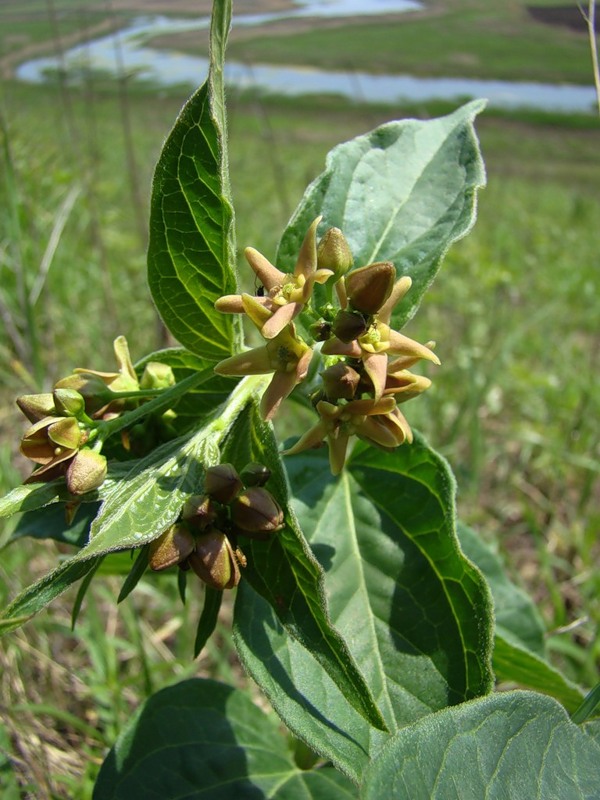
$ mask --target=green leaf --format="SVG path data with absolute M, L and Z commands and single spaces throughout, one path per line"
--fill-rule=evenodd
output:
M 287 486 L 272 427 L 261 419 L 255 403 L 239 417 L 228 438 L 223 451 L 223 460 L 231 461 L 239 470 L 249 462 L 255 461 L 270 467 L 272 474 L 267 487 L 285 512 L 285 527 L 267 541 L 245 540 L 240 536 L 240 544 L 249 561 L 242 576 L 271 606 L 287 633 L 307 649 L 339 688 L 342 697 L 365 719 L 376 728 L 385 730 L 385 724 L 368 685 L 358 669 L 343 639 L 332 625 L 328 614 L 323 586 L 323 574 L 306 541 L 289 504 Z M 245 613 L 237 601 L 234 613 L 234 626 L 238 612 Z
M 194 658 L 197 658 L 215 629 L 218 620 L 218 616 L 222 601 L 223 596 L 223 592 L 206 585 L 205 588 L 203 609 L 198 624 L 194 646 Z
M 19 512 L 31 511 L 57 501 L 66 499 L 70 496 L 66 489 L 64 480 L 61 479 L 46 483 L 37 483 L 19 486 L 14 489 L 0 499 L 0 518 L 7 517 Z
M 572 715 L 572 721 L 580 724 L 595 716 L 600 715 L 600 681 L 586 696 L 578 708 L 574 712 Z
M 76 511 L 72 522 L 68 524 L 64 504 L 54 504 L 22 514 L 12 534 L 10 542 L 26 536 L 36 539 L 52 539 L 61 543 L 73 545 L 77 547 L 83 547 L 89 538 L 90 527 L 99 510 L 99 503 L 83 503 Z
M 358 447 L 348 467 L 337 480 L 330 475 L 327 454 L 318 451 L 288 458 L 286 464 L 299 522 L 325 572 L 325 583 L 332 621 L 347 642 L 392 731 L 445 706 L 488 692 L 491 687 L 491 606 L 487 588 L 479 572 L 461 555 L 454 530 L 454 483 L 447 464 L 417 436 L 415 443 L 390 454 Z M 342 703 L 338 692 L 310 655 L 285 638 L 263 602 L 244 588 L 236 603 L 236 643 L 243 662 L 292 731 L 355 780 L 385 740 Z
M 325 170 L 308 188 L 281 241 L 277 263 L 280 268 L 292 270 L 302 240 L 312 221 L 319 215 L 323 215 L 320 232 L 332 226 L 340 228 L 347 238 L 357 267 L 377 261 L 393 261 L 399 275 L 409 275 L 413 281 L 412 287 L 393 314 L 394 327 L 400 327 L 415 313 L 424 293 L 434 278 L 445 254 L 452 243 L 465 235 L 474 224 L 476 213 L 476 191 L 485 184 L 485 171 L 473 125 L 474 118 L 484 107 L 485 101 L 477 100 L 469 103 L 448 116 L 427 121 L 408 120 L 389 122 L 367 134 L 335 147 L 328 155 Z
M 494 600 L 496 627 L 507 638 L 516 639 L 522 647 L 541 657 L 545 657 L 545 645 L 544 641 L 545 627 L 537 607 L 525 592 L 509 580 L 499 556 L 475 531 L 464 524 L 459 522 L 457 530 L 461 546 L 466 555 L 477 565 L 487 579 Z
M 497 629 L 493 657 L 493 667 L 498 681 L 516 684 L 551 696 L 562 703 L 568 711 L 573 712 L 579 707 L 583 699 L 583 692 L 574 684 L 565 678 L 560 672 L 541 657 L 525 648 L 519 640 L 508 637 Z
M 190 350 L 210 360 L 218 360 L 228 356 L 239 346 L 241 329 L 237 318 L 217 312 L 213 304 L 219 296 L 235 291 L 235 249 L 233 239 L 233 212 L 229 188 L 222 66 L 226 41 L 231 19 L 231 2 L 214 2 L 210 37 L 210 62 L 208 79 L 186 104 L 165 143 L 155 171 L 151 202 L 148 260 L 148 279 L 153 298 L 166 325 L 177 340 Z
M 363 800 L 477 800 L 522 800 L 529 798 L 572 800 L 591 800 L 600 796 L 600 748 L 569 720 L 563 708 L 552 699 L 529 692 L 511 692 L 495 695 L 432 715 L 400 731 L 367 770 L 361 792 Z
M 145 703 L 122 733 L 101 768 L 93 795 L 94 800 L 178 800 L 203 797 L 207 800 L 237 800 L 244 798 L 287 800 L 298 797 L 307 800 L 349 800 L 356 797 L 356 790 L 348 780 L 331 768 L 303 771 L 294 764 L 286 742 L 281 733 L 278 719 L 261 711 L 246 694 L 215 681 L 195 679 L 186 681 L 158 692 Z
M 545 660 L 544 625 L 536 606 L 526 593 L 508 579 L 499 556 L 475 531 L 460 522 L 457 527 L 462 550 L 481 569 L 489 584 L 494 602 L 496 623 L 493 665 L 497 680 L 517 684 L 551 696 L 558 700 L 570 711 L 574 711 L 582 701 L 583 695 L 580 689 Z

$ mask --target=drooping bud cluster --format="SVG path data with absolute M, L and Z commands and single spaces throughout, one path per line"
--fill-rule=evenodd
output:
M 136 398 L 141 389 L 162 389 L 174 384 L 173 371 L 165 364 L 148 362 L 139 383 L 132 363 L 125 337 L 118 337 L 113 343 L 119 372 L 101 372 L 85 369 L 77 369 L 70 375 L 56 382 L 52 392 L 20 396 L 16 404 L 32 424 L 22 438 L 20 447 L 21 453 L 39 465 L 24 483 L 45 482 L 64 476 L 70 494 L 80 495 L 98 488 L 103 483 L 107 473 L 107 459 L 100 452 L 101 444 L 95 437 L 99 423 L 113 419 L 139 402 Z
M 312 394 L 312 402 L 321 419 L 286 453 L 293 454 L 328 441 L 332 473 L 337 474 L 343 467 L 349 439 L 353 434 L 388 450 L 413 439 L 410 427 L 397 405 L 425 391 L 431 384 L 430 379 L 410 373 L 409 368 L 422 358 L 440 364 L 432 348 L 435 343 L 421 344 L 390 328 L 392 313 L 411 287 L 410 276 L 397 278 L 394 263 L 378 262 L 354 269 L 352 253 L 342 232 L 337 228 L 329 228 L 317 244 L 316 231 L 322 217 L 318 217 L 308 229 L 292 276 L 282 272 L 255 250 L 248 247 L 245 255 L 264 289 L 260 297 L 247 294 L 226 296 L 217 301 L 216 309 L 229 313 L 246 313 L 267 341 L 265 345 L 233 356 L 219 363 L 214 370 L 221 375 L 245 375 L 274 373 L 261 401 L 261 410 L 265 419 L 272 419 L 284 398 L 307 376 L 315 342 L 323 342 L 320 352 L 330 364 L 321 372 L 322 388 Z M 307 342 L 299 336 L 292 321 L 300 315 L 314 340 Z M 314 287 L 325 283 L 326 302 L 316 308 Z M 336 289 L 338 308 L 333 305 L 332 285 Z
M 104 456 L 86 446 L 91 432 L 86 420 L 84 398 L 74 389 L 56 389 L 51 393 L 23 396 L 17 399 L 18 406 L 32 424 L 22 437 L 20 449 L 22 454 L 37 464 L 38 468 L 26 479 L 25 483 L 49 481 L 64 475 L 69 492 L 78 495 L 93 490 L 102 484 L 107 474 L 107 462 Z
M 236 587 L 241 577 L 240 568 L 246 566 L 246 559 L 238 545 L 238 536 L 265 540 L 284 527 L 283 511 L 271 494 L 264 486 L 270 477 L 270 471 L 263 464 L 249 463 L 239 475 L 231 463 L 223 463 L 206 470 L 203 494 L 189 498 L 182 510 L 180 519 L 165 532 L 151 543 L 149 563 L 153 570 L 160 571 L 176 564 L 183 570 L 191 569 L 209 586 L 221 590 Z

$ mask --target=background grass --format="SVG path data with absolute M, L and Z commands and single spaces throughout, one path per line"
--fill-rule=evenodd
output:
M 535 596 L 548 624 L 550 649 L 569 676 L 588 687 L 597 681 L 600 660 L 600 579 L 597 572 L 600 480 L 598 364 L 600 315 L 597 293 L 600 199 L 599 123 L 593 117 L 485 113 L 477 124 L 488 172 L 488 186 L 480 195 L 478 224 L 465 240 L 455 245 L 407 333 L 420 340 L 437 339 L 442 368 L 428 370 L 435 387 L 405 409 L 408 417 L 450 461 L 459 479 L 459 514 L 501 548 L 512 572 Z M 164 343 L 145 282 L 146 221 L 152 168 L 184 97 L 139 91 L 125 83 L 115 86 L 91 78 L 80 88 L 24 86 L 5 81 L 0 102 L 3 123 L 0 192 L 0 294 L 4 331 L 0 344 L 0 490 L 15 486 L 29 470 L 16 453 L 22 422 L 12 402 L 17 394 L 46 388 L 76 365 L 112 370 L 112 339 L 125 333 L 135 359 Z M 69 627 L 75 588 L 24 629 L 0 642 L 0 788 L 6 797 L 89 798 L 94 776 L 105 753 L 134 707 L 155 688 L 196 673 L 242 682 L 229 641 L 229 605 L 223 609 L 223 626 L 197 663 L 190 660 L 201 599 L 199 586 L 191 587 L 187 608 L 180 606 L 172 576 L 145 582 L 117 609 L 114 603 L 123 578 L 105 576 L 93 582 L 74 634 Z M 272 257 L 281 231 L 308 183 L 323 169 L 325 153 L 334 145 L 392 118 L 435 115 L 452 110 L 448 104 L 425 104 L 407 108 L 363 107 L 332 98 L 281 100 L 230 94 L 231 165 L 239 249 L 251 244 Z M 67 551 L 51 543 L 23 540 L 0 551 L 0 604 L 55 565 Z M 536 68 L 550 80 L 555 68 L 554 28 L 542 27 L 549 43 Z M 431 20 L 414 21 L 410 38 L 430 47 Z M 54 256 L 47 266 L 48 242 L 65 216 Z M 447 3 L 443 7 L 456 15 L 459 4 L 474 15 L 481 3 Z M 578 71 L 587 59 L 586 41 L 578 35 Z M 504 20 L 516 20 L 521 3 L 506 3 Z M 511 40 L 516 51 L 525 49 L 518 29 Z M 77 197 L 67 214 L 64 203 L 74 191 Z M 572 34 L 563 31 L 565 47 L 573 47 Z M 0 535 L 0 543 L 10 535 L 10 523 Z M 489 29 L 508 46 L 495 24 Z

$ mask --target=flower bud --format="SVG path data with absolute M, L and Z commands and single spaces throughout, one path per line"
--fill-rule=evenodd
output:
M 175 384 L 175 377 L 172 368 L 168 365 L 161 362 L 149 362 L 145 367 L 139 385 L 141 389 L 165 389 Z
M 324 370 L 321 375 L 325 388 L 325 392 L 328 400 L 334 402 L 340 399 L 352 400 L 354 397 L 361 378 L 358 372 L 348 365 L 342 362 L 338 363 Z
M 205 492 L 222 504 L 228 504 L 238 493 L 243 487 L 242 481 L 232 464 L 228 463 L 223 463 L 207 469 L 205 475 Z
M 106 381 L 102 379 L 99 375 L 89 372 L 76 372 L 58 381 L 53 388 L 56 390 L 75 390 L 84 398 L 86 411 L 93 414 L 107 404 L 110 400 L 111 394 Z M 119 375 L 112 373 L 107 373 L 108 379 Z
M 332 329 L 333 334 L 341 341 L 345 343 L 349 343 L 365 333 L 368 326 L 363 316 L 359 313 L 351 311 L 342 310 L 338 312 L 333 324 Z
M 213 525 L 217 517 L 217 510 L 215 507 L 215 502 L 207 495 L 194 495 L 187 500 L 183 507 L 181 517 L 196 529 L 204 530 Z
M 240 477 L 244 485 L 247 487 L 259 486 L 260 487 L 265 485 L 271 476 L 271 470 L 264 465 L 256 462 L 251 462 L 245 466 L 240 474 Z
M 319 242 L 317 249 L 317 267 L 331 270 L 334 274 L 335 280 L 339 280 L 353 265 L 353 257 L 346 239 L 340 229 L 335 226 L 327 230 Z
M 66 472 L 66 484 L 68 489 L 71 494 L 78 495 L 84 494 L 97 488 L 103 483 L 107 475 L 107 461 L 105 456 L 89 449 L 85 449 L 79 451 L 70 462 Z
M 187 528 L 178 524 L 174 524 L 156 539 L 149 544 L 149 567 L 155 571 L 160 571 L 186 560 L 195 548 L 195 539 Z
M 37 422 L 46 417 L 55 415 L 54 396 L 50 393 L 24 395 L 16 399 L 17 405 L 24 415 L 33 423 Z
M 240 570 L 234 552 L 226 535 L 215 528 L 197 538 L 195 549 L 188 557 L 188 563 L 197 575 L 207 584 L 213 588 L 220 590 L 231 588 L 238 585 L 240 578 Z
M 78 417 L 85 412 L 85 401 L 82 395 L 76 390 L 68 388 L 60 388 L 53 391 L 53 396 L 56 413 L 62 416 L 67 416 Z
M 235 498 L 231 505 L 231 518 L 234 525 L 241 534 L 255 538 L 266 539 L 271 534 L 284 527 L 284 518 L 282 510 L 276 501 L 266 489 L 259 487 L 250 487 Z
M 396 275 L 395 266 L 390 262 L 377 262 L 352 271 L 345 279 L 346 293 L 351 306 L 356 310 L 369 315 L 376 314 L 392 292 Z

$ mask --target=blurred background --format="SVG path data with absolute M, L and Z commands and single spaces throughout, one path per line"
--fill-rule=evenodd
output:
M 230 161 L 240 252 L 250 244 L 272 258 L 282 229 L 332 146 L 392 119 L 438 117 L 472 97 L 488 97 L 488 109 L 476 122 L 488 175 L 474 231 L 451 249 L 437 279 L 405 333 L 423 342 L 435 338 L 443 367 L 429 369 L 434 387 L 405 410 L 409 419 L 449 461 L 458 479 L 458 514 L 500 551 L 513 578 L 534 596 L 545 619 L 551 656 L 572 679 L 588 687 L 597 682 L 600 662 L 600 578 L 598 573 L 600 500 L 600 305 L 597 294 L 600 241 L 600 128 L 586 2 L 455 0 L 236 0 L 228 57 Z M 145 281 L 148 209 L 153 167 L 182 104 L 206 76 L 209 0 L 0 0 L 0 489 L 4 494 L 30 472 L 17 451 L 23 420 L 13 403 L 16 395 L 45 390 L 76 366 L 113 370 L 112 339 L 124 333 L 135 360 L 165 343 Z M 202 593 L 181 609 L 173 580 L 169 576 L 142 584 L 118 609 L 114 602 L 123 578 L 95 580 L 74 633 L 70 618 L 75 588 L 23 629 L 0 642 L 0 786 L 3 797 L 88 798 L 98 766 L 132 708 L 162 684 L 199 673 L 244 684 L 229 640 L 228 607 L 220 631 L 197 662 L 190 661 Z M 53 567 L 66 550 L 46 541 L 23 539 L 0 550 L 0 603 Z M 11 522 L 0 530 L 0 545 L 10 539 Z

